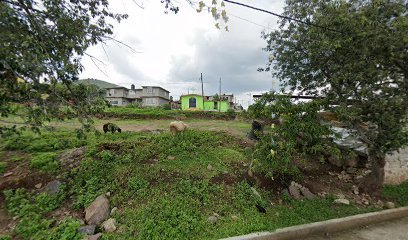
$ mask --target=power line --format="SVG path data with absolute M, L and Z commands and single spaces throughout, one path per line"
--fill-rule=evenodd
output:
M 275 13 L 270 11 L 252 6 L 245 4 L 229 0 L 223 0 L 231 4 L 234 4 L 245 7 L 255 10 L 270 14 L 278 17 L 301 23 L 303 24 L 312 26 L 327 30 L 335 32 L 344 34 L 344 32 L 334 29 L 326 27 L 309 22 L 305 22 L 305 21 L 293 18 Z

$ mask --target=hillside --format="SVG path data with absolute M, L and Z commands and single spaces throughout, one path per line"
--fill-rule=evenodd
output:
M 93 84 L 101 88 L 108 88 L 115 87 L 119 86 L 105 81 L 94 79 L 81 79 L 83 80 L 79 80 L 78 83 L 91 84 Z

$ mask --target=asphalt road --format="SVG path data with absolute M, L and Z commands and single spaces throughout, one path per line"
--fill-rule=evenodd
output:
M 326 236 L 313 236 L 302 240 L 408 240 L 408 218 L 404 218 L 398 220 L 390 221 L 357 229 L 350 230 L 337 233 Z

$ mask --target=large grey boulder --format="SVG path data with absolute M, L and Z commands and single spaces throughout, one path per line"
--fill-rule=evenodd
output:
M 78 228 L 78 232 L 84 234 L 88 235 L 92 235 L 96 232 L 95 231 L 96 226 L 94 225 L 88 225 L 86 226 L 82 226 Z
M 54 180 L 50 182 L 45 186 L 44 190 L 51 195 L 57 194 L 60 190 L 62 184 L 61 182 L 57 180 Z
M 109 210 L 109 201 L 106 197 L 105 195 L 99 195 L 85 210 L 85 219 L 88 224 L 93 225 L 97 225 L 107 219 L 109 216 L 110 211 Z

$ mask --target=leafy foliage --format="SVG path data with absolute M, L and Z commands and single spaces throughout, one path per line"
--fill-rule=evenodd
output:
M 324 102 L 316 100 L 311 102 L 295 103 L 287 96 L 271 93 L 267 93 L 255 104 L 251 106 L 248 111 L 250 115 L 255 117 L 273 120 L 279 118 L 279 124 L 273 124 L 270 132 L 263 136 L 260 142 L 257 143 L 254 155 L 255 163 L 260 163 L 261 168 L 274 178 L 278 178 L 284 181 L 294 177 L 299 174 L 297 167 L 293 164 L 296 159 L 303 159 L 312 154 L 316 158 L 322 158 L 330 147 L 330 138 L 328 138 L 331 133 L 329 126 L 320 124 L 321 120 L 318 115 L 318 111 L 324 106 Z
M 339 118 L 353 128 L 358 130 L 360 136 L 369 146 L 369 156 L 373 164 L 372 182 L 364 185 L 374 188 L 382 183 L 383 177 L 384 158 L 385 154 L 398 149 L 408 143 L 408 130 L 406 126 L 408 113 L 408 86 L 407 82 L 408 70 L 405 63 L 408 61 L 407 40 L 408 28 L 408 18 L 405 2 L 401 0 L 393 1 L 378 0 L 368 1 L 306 1 L 288 1 L 283 15 L 290 18 L 294 18 L 310 24 L 306 24 L 286 19 L 282 19 L 278 30 L 263 35 L 267 42 L 266 50 L 270 52 L 270 60 L 266 70 L 275 69 L 274 74 L 281 82 L 283 88 L 312 95 L 324 95 L 330 103 L 331 108 L 337 113 Z
M 42 153 L 35 156 L 33 157 L 31 161 L 31 166 L 35 168 L 39 169 L 46 172 L 54 172 L 58 167 L 58 162 L 56 158 L 56 154 L 54 153 Z
M 0 42 L 4 43 L 0 49 L 0 115 L 4 116 L 13 112 L 12 103 L 23 103 L 27 109 L 24 113 L 24 119 L 34 128 L 38 127 L 42 122 L 54 117 L 59 117 L 61 112 L 61 106 L 68 106 L 81 119 L 86 119 L 91 110 L 99 106 L 100 100 L 95 100 L 98 91 L 91 86 L 77 85 L 72 85 L 82 68 L 80 61 L 86 50 L 90 46 L 108 40 L 113 32 L 110 20 L 120 21 L 128 15 L 116 14 L 109 11 L 108 1 L 103 0 L 91 1 L 84 1 L 52 0 L 48 1 L 28 0 L 20 1 L 1 1 L 0 6 L 0 26 L 2 33 L 0 37 Z M 41 78 L 45 84 L 40 82 Z M 7 130 L 1 128 L 2 132 Z M 83 120 L 86 126 L 87 121 Z
M 59 192 L 58 194 L 50 195 L 43 193 L 36 196 L 29 193 L 23 189 L 18 189 L 14 191 L 9 190 L 4 191 L 7 209 L 12 215 L 17 216 L 19 220 L 15 230 L 23 239 L 47 240 L 60 239 L 81 239 L 82 236 L 77 232 L 77 229 L 80 225 L 79 221 L 69 218 L 65 219 L 60 223 L 53 227 L 53 221 L 45 218 L 43 215 L 53 210 L 59 206 L 64 199 L 64 192 Z

